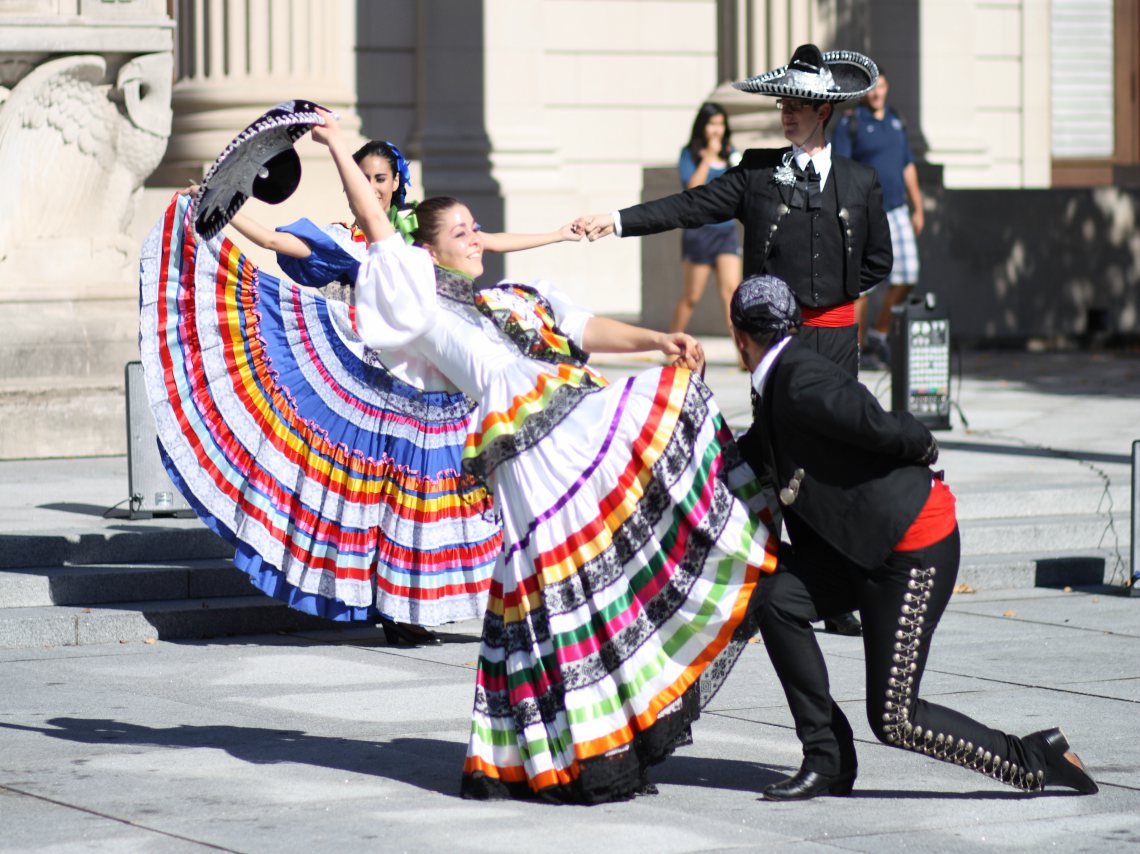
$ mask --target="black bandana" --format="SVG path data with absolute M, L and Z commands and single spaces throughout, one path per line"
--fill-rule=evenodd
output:
M 790 288 L 781 278 L 767 274 L 749 276 L 741 284 L 733 295 L 730 307 L 731 322 L 737 328 L 750 335 L 762 335 L 775 334 L 780 338 L 790 330 L 799 328 L 801 321 L 800 309 Z

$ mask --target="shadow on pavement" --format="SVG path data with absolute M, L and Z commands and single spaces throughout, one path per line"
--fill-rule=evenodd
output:
M 652 768 L 649 773 L 650 780 L 657 784 L 696 786 L 727 790 L 760 793 L 766 786 L 784 779 L 795 772 L 795 768 L 772 765 L 749 761 L 704 757 L 688 756 L 675 753 L 662 763 Z
M 310 735 L 303 731 L 219 725 L 200 726 L 152 727 L 112 720 L 58 717 L 39 727 L 0 722 L 0 728 L 37 733 L 78 743 L 90 744 L 219 749 L 238 760 L 254 764 L 294 763 L 383 777 L 447 796 L 459 797 L 459 778 L 466 750 L 465 744 L 426 738 L 397 738 L 386 743 Z M 759 797 L 763 788 L 788 776 L 796 769 L 740 760 L 674 755 L 652 770 L 650 777 L 653 783 L 753 792 Z M 855 789 L 852 798 L 907 800 L 1007 800 L 1024 798 L 1027 794 L 1014 791 L 957 791 Z M 1064 796 L 1072 793 L 1056 791 L 1043 794 Z
M 795 772 L 796 768 L 736 760 L 681 756 L 674 754 L 667 761 L 651 770 L 650 778 L 653 783 L 705 787 L 755 793 L 759 799 L 763 789 Z M 907 800 L 1013 800 L 1027 797 L 1026 793 L 1010 790 L 952 792 L 936 791 L 861 789 L 857 782 L 851 798 Z M 1072 793 L 1063 790 L 1044 793 L 1048 795 L 1064 795 Z
M 130 514 L 128 509 L 120 507 L 108 507 L 86 503 L 72 502 L 55 502 L 37 505 L 37 509 L 53 510 L 59 512 L 104 518 L 130 519 Z
M 1073 792 L 1066 790 L 1051 790 L 1039 793 L 1031 794 L 1013 790 L 1005 791 L 987 791 L 953 792 L 922 790 L 904 790 L 860 789 L 857 784 L 851 795 L 852 798 L 905 800 L 1017 800 L 1021 799 L 1060 796 L 1072 796 Z
M 310 735 L 303 731 L 221 725 L 161 727 L 150 727 L 113 720 L 58 717 L 47 721 L 44 728 L 0 722 L 0 728 L 40 733 L 46 736 L 87 744 L 124 745 L 148 745 L 171 748 L 212 748 L 224 751 L 236 759 L 253 764 L 295 763 L 383 777 L 445 795 L 458 797 L 460 775 L 466 751 L 465 744 L 422 738 L 397 738 L 386 743 Z

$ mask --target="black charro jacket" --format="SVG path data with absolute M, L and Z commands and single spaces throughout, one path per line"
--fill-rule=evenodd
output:
M 744 153 L 741 163 L 707 184 L 656 200 L 620 210 L 622 237 L 639 236 L 677 228 L 691 228 L 736 217 L 744 226 L 743 269 L 745 276 L 769 271 L 786 279 L 802 305 L 825 308 L 849 302 L 887 277 L 893 264 L 890 233 L 882 203 L 882 191 L 875 169 L 834 154 L 825 192 L 837 194 L 838 210 L 830 213 L 833 218 L 821 232 L 824 238 L 836 242 L 832 255 L 840 260 L 841 270 L 827 270 L 823 282 L 812 282 L 811 261 L 812 251 L 806 244 L 798 254 L 793 247 L 780 246 L 780 223 L 792 208 L 793 188 L 775 182 L 772 175 L 789 149 L 750 149 Z M 768 261 L 776 247 L 782 259 L 778 269 L 768 269 Z
M 931 432 L 908 413 L 886 412 L 867 388 L 830 361 L 794 339 L 782 350 L 766 380 L 754 423 L 739 444 L 743 455 L 756 471 L 773 470 L 777 490 L 788 486 L 802 468 L 798 494 L 790 504 L 780 501 L 790 540 L 798 553 L 810 558 L 816 540 L 820 540 L 867 570 L 882 564 L 919 514 L 931 491 L 932 471 L 922 461 L 933 445 Z

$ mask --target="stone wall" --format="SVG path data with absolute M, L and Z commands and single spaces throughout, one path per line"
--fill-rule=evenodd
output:
M 21 0 L 0 4 L 0 185 L 4 186 L 0 215 L 0 454 L 0 458 L 121 453 L 125 447 L 123 365 L 137 356 L 137 243 L 133 235 L 143 183 L 164 155 L 171 126 L 171 79 L 174 23 L 163 0 L 130 0 L 113 4 L 91 0 Z
M 957 340 L 985 344 L 1022 343 L 1033 339 L 1066 341 L 1115 337 L 1140 338 L 1140 234 L 1137 230 L 1140 191 L 1112 187 L 1026 190 L 951 190 L 940 187 L 934 173 L 923 174 L 927 227 L 920 239 L 923 288 L 933 291 L 950 312 Z

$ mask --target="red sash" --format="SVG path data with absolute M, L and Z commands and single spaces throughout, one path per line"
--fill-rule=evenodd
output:
M 894 551 L 915 551 L 934 544 L 949 535 L 957 524 L 955 508 L 956 501 L 953 494 L 942 480 L 935 479 L 928 498 L 918 516 L 894 548 Z
M 800 307 L 804 325 L 814 327 L 842 327 L 852 325 L 856 323 L 854 302 L 848 302 L 836 306 L 825 308 Z

